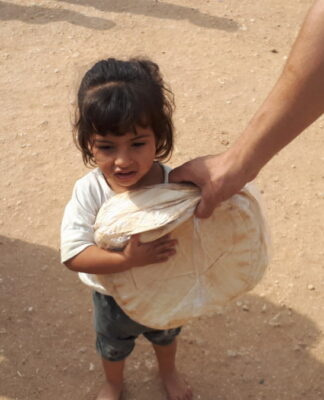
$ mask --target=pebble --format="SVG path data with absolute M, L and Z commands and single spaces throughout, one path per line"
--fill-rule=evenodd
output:
M 228 357 L 235 358 L 239 355 L 238 352 L 237 352 L 233 350 L 227 350 L 227 353 Z
M 313 291 L 311 290 L 315 290 L 315 286 L 311 284 L 310 283 L 307 287 L 307 289 Z
M 263 305 L 261 311 L 263 313 L 265 313 L 267 310 L 267 305 Z
M 90 363 L 89 366 L 89 371 L 94 371 L 95 369 L 95 367 L 93 363 Z
M 41 126 L 45 126 L 49 124 L 48 120 L 45 120 L 41 122 L 38 126 L 43 127 Z
M 276 314 L 273 318 L 271 318 L 268 322 L 268 323 L 270 326 L 277 327 L 281 326 L 281 324 L 279 320 L 281 315 L 281 313 Z

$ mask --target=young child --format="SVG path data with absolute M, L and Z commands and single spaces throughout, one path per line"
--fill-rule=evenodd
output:
M 176 346 L 176 337 L 182 329 L 158 330 L 143 326 L 130 319 L 120 308 L 106 290 L 96 279 L 96 274 L 109 274 L 164 261 L 175 254 L 176 241 L 167 235 L 153 242 L 142 244 L 137 236 L 132 237 L 126 247 L 121 251 L 110 251 L 99 248 L 94 241 L 93 227 L 97 213 L 104 202 L 114 194 L 168 181 L 169 168 L 159 162 L 170 155 L 173 145 L 173 126 L 172 122 L 173 102 L 173 95 L 165 86 L 157 64 L 145 59 L 132 59 L 125 61 L 110 58 L 96 63 L 85 75 L 81 83 L 78 93 L 77 117 L 75 125 L 75 142 L 82 153 L 84 164 L 97 167 L 76 182 L 71 199 L 65 209 L 61 231 L 61 261 L 70 269 L 78 272 L 82 281 L 93 289 L 95 324 L 97 334 L 96 347 L 102 358 L 106 380 L 96 400 L 117 400 L 121 396 L 125 359 L 132 352 L 137 336 L 143 334 L 152 344 L 158 361 L 159 371 L 169 399 L 174 400 L 192 400 L 191 390 L 175 367 Z

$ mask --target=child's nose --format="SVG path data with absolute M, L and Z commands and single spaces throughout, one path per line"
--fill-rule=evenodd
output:
M 124 168 L 131 164 L 131 160 L 130 156 L 127 151 L 123 151 L 125 152 L 119 152 L 116 157 L 115 160 L 115 164 L 116 166 Z

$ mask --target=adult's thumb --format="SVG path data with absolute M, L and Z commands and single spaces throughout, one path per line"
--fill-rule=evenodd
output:
M 194 213 L 197 218 L 201 218 L 204 219 L 210 217 L 213 211 L 214 207 L 207 201 L 202 197 L 195 210 L 195 213 Z
M 186 181 L 185 176 L 184 178 L 183 168 L 179 167 L 177 167 L 171 171 L 170 172 L 168 177 L 168 181 L 171 183 L 178 183 Z M 188 182 L 188 179 L 187 180 Z

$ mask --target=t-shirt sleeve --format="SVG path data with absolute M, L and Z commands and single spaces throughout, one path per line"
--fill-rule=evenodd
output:
M 61 262 L 63 263 L 75 256 L 88 247 L 95 244 L 94 239 L 94 231 L 93 227 L 97 213 L 100 207 L 100 205 L 90 184 L 81 180 L 76 182 L 74 187 L 71 200 L 68 203 L 65 209 L 61 226 Z

